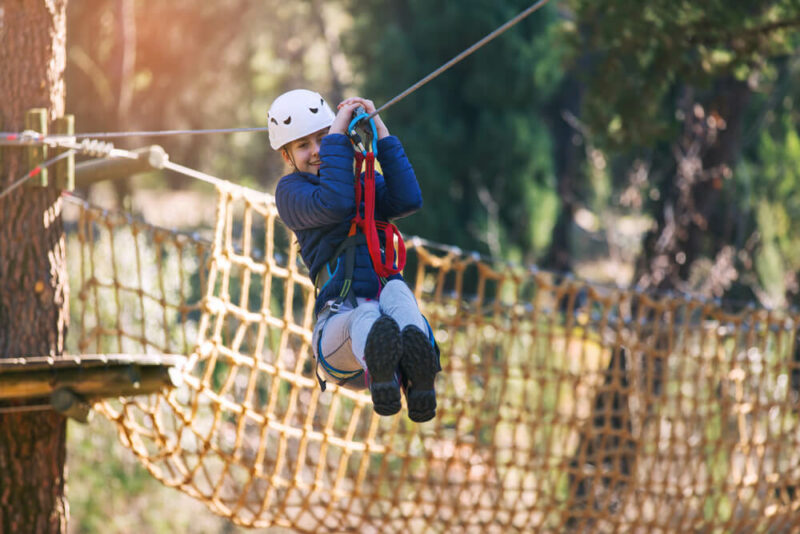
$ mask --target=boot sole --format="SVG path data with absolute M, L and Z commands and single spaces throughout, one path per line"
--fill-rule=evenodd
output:
M 417 422 L 423 422 L 431 420 L 436 415 L 436 396 L 434 386 L 435 377 L 438 367 L 433 347 L 427 336 L 415 326 L 407 326 L 402 333 L 403 352 L 400 361 L 400 368 L 408 383 L 407 395 L 408 415 L 411 420 Z
M 401 394 L 396 375 L 401 347 L 401 340 L 399 328 L 394 320 L 387 316 L 383 316 L 374 323 L 368 336 L 365 349 L 365 359 L 371 382 L 369 386 L 374 406 L 374 411 L 380 415 L 393 415 L 399 412 L 401 407 Z

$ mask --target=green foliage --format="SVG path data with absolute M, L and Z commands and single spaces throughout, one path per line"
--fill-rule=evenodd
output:
M 548 241 L 556 210 L 551 139 L 541 115 L 561 79 L 561 51 L 554 40 L 555 9 L 548 8 L 541 10 L 401 102 L 381 114 L 390 130 L 403 141 L 421 184 L 426 205 L 422 211 L 402 223 L 403 231 L 473 249 L 508 252 L 515 247 L 525 253 L 542 250 Z M 526 1 L 496 2 L 477 0 L 458 2 L 407 0 L 389 3 L 381 2 L 350 2 L 355 24 L 345 41 L 363 94 L 380 105 L 444 63 L 530 4 Z
M 794 126 L 788 125 L 785 131 L 775 135 L 766 130 L 761 134 L 755 159 L 743 162 L 737 174 L 743 190 L 747 192 L 747 197 L 743 199 L 749 209 L 754 212 L 756 225 L 759 231 L 759 246 L 755 255 L 755 267 L 760 284 L 774 302 L 783 303 L 783 297 L 787 291 L 797 293 L 797 287 L 788 287 L 787 273 L 800 270 L 800 233 L 797 223 L 800 218 L 800 136 Z
M 655 0 L 613 0 L 601 3 L 584 0 L 570 0 L 573 19 L 561 27 L 570 44 L 571 72 L 584 82 L 580 117 L 587 139 L 607 156 L 612 184 L 626 193 L 627 206 L 642 207 L 657 224 L 648 236 L 637 276 L 675 287 L 693 276 L 696 261 L 714 263 L 723 249 L 731 244 L 739 253 L 731 266 L 739 271 L 735 282 L 726 286 L 731 296 L 751 299 L 754 292 L 769 298 L 773 305 L 782 302 L 781 293 L 793 285 L 792 232 L 797 217 L 790 192 L 796 180 L 784 162 L 793 160 L 789 131 L 797 128 L 797 118 L 791 104 L 798 78 L 791 58 L 800 43 L 800 2 L 796 0 L 735 1 L 715 0 L 702 2 Z M 595 211 L 613 209 L 615 204 L 596 198 Z M 630 170 L 643 163 L 648 175 L 636 178 Z M 772 150 L 761 140 L 765 129 L 775 146 Z
M 248 532 L 211 513 L 203 503 L 175 489 L 166 487 L 149 473 L 132 453 L 119 444 L 114 426 L 103 418 L 95 418 L 89 426 L 70 422 L 68 427 L 67 494 L 70 505 L 70 533 L 75 534 L 164 534 L 180 532 L 191 532 L 197 534 L 225 533 L 230 534 Z M 269 529 L 277 533 L 280 529 Z
M 767 0 L 756 2 L 745 0 L 708 0 L 700 3 L 687 0 L 612 0 L 600 3 L 590 0 L 573 0 L 576 22 L 568 27 L 567 35 L 571 38 L 575 58 L 583 61 L 573 66 L 584 74 L 587 84 L 584 118 L 599 137 L 613 146 L 644 145 L 656 138 L 676 134 L 675 109 L 670 100 L 681 84 L 710 89 L 713 82 L 720 76 L 731 73 L 741 81 L 761 70 L 768 58 L 793 50 L 791 29 L 800 25 L 800 3 L 796 0 Z

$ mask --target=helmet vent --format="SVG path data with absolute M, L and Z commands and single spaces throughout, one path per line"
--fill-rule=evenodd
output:
M 319 111 L 319 108 L 309 108 L 310 111 L 315 114 Z
M 283 122 L 285 125 L 289 125 L 290 124 L 292 119 L 290 115 L 286 120 L 283 121 Z
M 277 120 L 274 117 L 270 119 L 272 123 L 276 124 L 277 126 L 278 124 Z

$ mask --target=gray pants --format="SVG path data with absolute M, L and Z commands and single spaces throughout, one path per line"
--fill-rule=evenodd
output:
M 375 321 L 383 315 L 389 315 L 396 321 L 401 330 L 408 325 L 415 325 L 427 334 L 427 324 L 419 310 L 415 297 L 403 280 L 390 280 L 383 289 L 378 300 L 357 298 L 358 305 L 354 308 L 348 304 L 343 304 L 339 312 L 332 314 L 329 308 L 324 309 L 319 316 L 313 332 L 312 341 L 315 358 L 319 358 L 318 352 L 320 347 L 325 360 L 330 366 L 342 371 L 355 371 L 366 368 L 364 353 L 368 334 Z M 318 368 L 321 373 L 325 370 L 321 365 Z

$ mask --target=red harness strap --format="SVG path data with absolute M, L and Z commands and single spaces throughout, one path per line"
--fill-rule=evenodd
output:
M 374 216 L 375 204 L 375 164 L 373 152 L 367 152 L 366 157 L 356 150 L 355 190 L 356 214 L 351 223 L 349 235 L 355 235 L 357 229 L 361 229 L 366 238 L 369 253 L 376 273 L 381 277 L 387 277 L 401 272 L 405 265 L 406 259 L 406 250 L 401 234 L 394 224 L 375 220 Z M 385 253 L 382 253 L 378 229 L 383 231 Z M 362 165 L 366 161 L 363 189 L 360 180 Z M 364 201 L 364 212 L 363 217 L 360 211 L 362 197 Z

